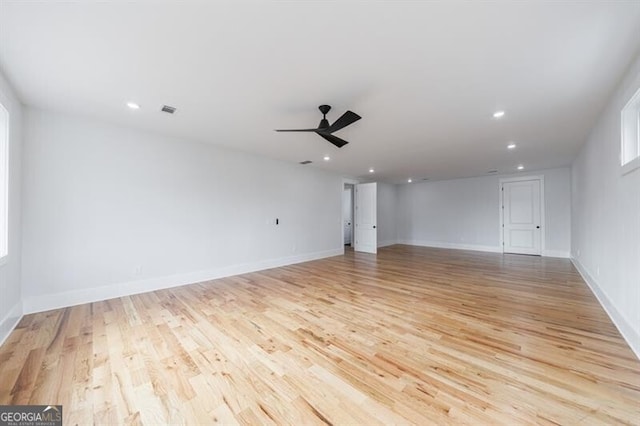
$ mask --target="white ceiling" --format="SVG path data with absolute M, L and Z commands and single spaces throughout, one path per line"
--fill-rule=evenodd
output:
M 314 160 L 313 165 L 353 176 L 367 176 L 369 167 L 376 168 L 376 180 L 404 182 L 408 177 L 438 179 L 483 175 L 492 168 L 508 174 L 521 162 L 527 170 L 569 165 L 618 80 L 640 48 L 640 1 L 538 2 L 299 1 L 207 2 L 109 2 L 49 3 L 0 0 L 0 66 L 25 104 L 93 117 L 165 134 L 208 142 L 287 161 Z M 335 134 L 352 143 L 339 150 L 315 134 L 275 133 L 274 128 L 316 127 L 321 117 L 316 107 L 324 102 L 334 106 L 328 117 L 331 122 L 349 108 L 364 118 Z M 174 117 L 158 111 L 163 103 L 179 108 Z M 500 108 L 507 112 L 503 120 L 492 119 L 492 113 Z M 132 112 L 124 104 L 132 99 L 143 108 Z M 511 140 L 519 146 L 511 152 L 505 148 Z M 331 155 L 331 162 L 321 161 L 324 154 Z

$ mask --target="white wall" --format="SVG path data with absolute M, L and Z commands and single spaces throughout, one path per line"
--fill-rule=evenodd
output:
M 341 228 L 341 206 L 342 178 L 309 167 L 265 159 L 204 144 L 154 135 L 90 120 L 27 108 L 25 116 L 24 171 L 24 193 L 23 286 L 25 311 L 31 312 L 202 280 L 342 253 Z
M 575 263 L 635 352 L 640 358 L 640 168 L 625 175 L 621 175 L 620 156 L 620 117 L 621 109 L 640 86 L 640 56 L 633 63 L 598 120 L 572 166 L 572 255 Z
M 398 224 L 398 241 L 407 244 L 470 249 L 501 252 L 499 228 L 500 219 L 499 200 L 499 179 L 509 176 L 502 175 L 408 184 L 398 186 L 397 208 Z M 543 175 L 545 180 L 545 215 L 546 225 L 545 236 L 546 246 L 544 255 L 568 257 L 570 249 L 570 182 L 571 174 L 569 168 L 560 168 L 522 173 L 517 176 L 536 175 Z
M 377 183 L 377 243 L 378 247 L 394 244 L 397 242 L 397 196 L 396 185 L 383 183 Z
M 21 266 L 21 175 L 22 125 L 22 106 L 5 77 L 0 72 L 0 103 L 7 109 L 9 116 L 9 198 L 8 256 L 0 264 L 0 344 L 4 341 L 22 314 L 20 276 Z

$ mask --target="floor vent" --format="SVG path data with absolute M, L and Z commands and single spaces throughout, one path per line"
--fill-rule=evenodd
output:
M 165 105 L 161 108 L 162 113 L 163 112 L 165 112 L 171 114 L 175 113 L 176 109 L 176 108 L 171 106 Z
M 310 164 L 313 162 L 309 160 L 304 160 L 306 161 L 302 161 L 298 164 L 305 165 Z

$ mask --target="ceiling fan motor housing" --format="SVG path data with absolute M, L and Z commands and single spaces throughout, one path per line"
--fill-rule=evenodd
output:
M 326 114 L 331 110 L 331 106 L 327 105 L 321 105 L 320 104 L 319 109 L 323 115 L 324 116 L 320 123 L 318 127 L 318 129 L 325 129 L 329 127 L 330 125 L 327 119 L 326 118 Z

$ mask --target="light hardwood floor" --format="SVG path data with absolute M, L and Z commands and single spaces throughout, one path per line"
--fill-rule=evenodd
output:
M 611 424 L 640 422 L 640 364 L 568 260 L 400 246 L 382 248 L 377 256 L 351 253 L 327 259 L 193 285 L 25 316 L 0 350 L 0 404 L 63 404 L 65 424 L 212 424 L 408 424 Z

